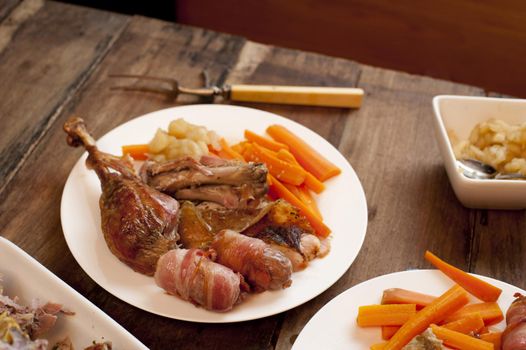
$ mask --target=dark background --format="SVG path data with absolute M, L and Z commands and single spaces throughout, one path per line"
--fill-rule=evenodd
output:
M 389 0 L 168 0 L 146 1 L 61 0 L 67 2 L 129 14 L 137 14 L 201 27 L 242 36 L 257 42 L 310 51 L 351 59 L 362 63 L 479 86 L 487 90 L 526 98 L 526 1 L 520 0 L 483 1 L 475 0 L 443 0 L 439 1 Z

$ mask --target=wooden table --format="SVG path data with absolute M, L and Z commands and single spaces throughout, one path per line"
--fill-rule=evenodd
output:
M 431 100 L 437 94 L 486 95 L 482 89 L 363 65 L 351 61 L 258 44 L 241 38 L 137 16 L 133 17 L 41 0 L 0 0 L 0 181 L 0 233 L 26 251 L 66 282 L 97 305 L 149 347 L 159 349 L 288 349 L 311 316 L 327 302 L 346 289 L 370 278 L 395 271 L 429 267 L 422 257 L 427 248 L 462 268 L 526 288 L 526 259 L 523 254 L 526 244 L 524 211 L 469 210 L 458 202 L 449 184 L 433 134 Z M 276 113 L 299 122 L 323 136 L 345 156 L 358 174 L 366 193 L 369 216 L 367 235 L 360 254 L 344 276 L 320 296 L 290 311 L 263 319 L 233 324 L 199 324 L 163 318 L 132 307 L 107 293 L 86 275 L 71 255 L 61 231 L 59 208 L 62 190 L 70 170 L 83 151 L 68 148 L 61 125 L 72 114 L 84 117 L 96 138 L 135 116 L 174 105 L 159 96 L 113 92 L 108 89 L 114 83 L 107 78 L 109 72 L 148 74 L 178 78 L 183 84 L 198 86 L 202 69 L 207 69 L 216 84 L 230 82 L 341 86 L 358 86 L 366 91 L 365 104 L 357 110 L 245 104 Z M 198 103 L 195 98 L 181 98 L 177 104 Z

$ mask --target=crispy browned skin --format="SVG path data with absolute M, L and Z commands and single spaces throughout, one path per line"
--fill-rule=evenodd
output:
M 87 167 L 94 170 L 97 174 L 101 182 L 102 192 L 99 203 L 101 212 L 101 225 L 107 245 L 114 255 L 136 271 L 148 275 L 154 275 L 157 261 L 161 255 L 174 248 L 179 237 L 177 233 L 177 225 L 179 204 L 176 200 L 144 184 L 137 176 L 130 161 L 99 151 L 96 146 L 94 139 L 90 136 L 82 119 L 78 118 L 70 118 L 64 125 L 64 129 L 68 135 L 68 144 L 75 147 L 83 145 L 89 153 L 86 163 Z
M 510 306 L 506 314 L 506 320 L 507 326 L 502 335 L 502 342 L 501 346 L 502 350 L 519 350 L 526 349 L 526 296 L 521 295 L 520 293 L 516 293 L 514 302 Z

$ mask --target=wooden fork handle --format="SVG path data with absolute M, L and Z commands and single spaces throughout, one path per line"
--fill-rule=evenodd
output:
M 334 107 L 357 108 L 361 106 L 364 92 L 361 88 L 320 87 L 288 86 L 264 85 L 255 85 L 235 84 L 229 86 L 229 98 L 234 101 L 257 102 L 268 103 L 301 105 Z

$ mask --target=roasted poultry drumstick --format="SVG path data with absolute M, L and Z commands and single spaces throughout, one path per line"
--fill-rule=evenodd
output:
M 179 238 L 177 231 L 179 204 L 175 199 L 147 185 L 137 176 L 130 160 L 114 156 L 100 151 L 96 146 L 94 140 L 88 132 L 84 121 L 80 118 L 72 117 L 64 125 L 64 129 L 68 135 L 68 144 L 73 147 L 84 146 L 89 154 L 86 162 L 87 168 L 95 170 L 101 182 L 102 192 L 99 203 L 101 212 L 101 226 L 107 244 L 112 253 L 122 261 L 136 271 L 148 275 L 154 274 L 159 257 L 168 251 L 176 247 L 176 243 Z

